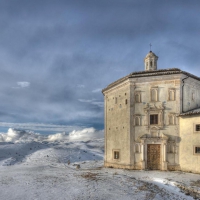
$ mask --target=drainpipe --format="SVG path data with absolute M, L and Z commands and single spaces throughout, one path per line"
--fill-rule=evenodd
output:
M 183 102 L 184 98 L 183 100 L 184 95 L 183 97 L 184 92 L 183 87 L 184 89 L 184 80 L 190 77 L 188 76 L 182 79 L 182 81 L 183 85 L 182 83 L 182 113 L 184 113 L 183 106 L 184 108 L 183 103 Z

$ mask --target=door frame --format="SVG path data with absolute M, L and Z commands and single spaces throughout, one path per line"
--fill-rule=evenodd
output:
M 160 146 L 160 170 L 167 170 L 167 163 L 166 159 L 167 153 L 167 138 L 141 138 L 142 148 L 142 169 L 147 169 L 147 145 L 150 144 L 159 144 Z

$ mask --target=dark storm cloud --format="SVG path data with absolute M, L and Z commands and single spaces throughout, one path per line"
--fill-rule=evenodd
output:
M 61 1 L 45 0 L 41 1 L 37 0 L 32 1 L 22 0 L 1 0 L 0 5 L 0 96 L 1 121 L 14 122 L 28 122 L 64 124 L 103 127 L 103 96 L 100 90 L 113 81 L 134 71 L 143 71 L 143 59 L 149 50 L 149 42 L 153 44 L 153 50 L 159 57 L 159 68 L 169 68 L 176 67 L 186 70 L 199 76 L 200 50 L 199 46 L 200 42 L 200 4 L 199 0 L 188 1 L 126 0 L 76 0 L 72 1 L 66 0 Z

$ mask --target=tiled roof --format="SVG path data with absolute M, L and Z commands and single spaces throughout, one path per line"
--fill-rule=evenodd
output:
M 183 113 L 182 113 L 178 116 L 182 116 L 195 115 L 200 114 L 200 108 L 199 108 L 197 109 L 196 109 Z
M 188 76 L 198 80 L 200 81 L 200 77 L 198 77 L 194 75 L 187 72 L 181 70 L 177 68 L 172 68 L 168 69 L 164 69 L 151 71 L 144 71 L 134 72 L 114 82 L 110 84 L 105 88 L 101 91 L 103 92 L 107 90 L 108 89 L 109 89 L 130 78 L 142 77 L 155 76 L 165 75 L 176 74 L 184 74 Z

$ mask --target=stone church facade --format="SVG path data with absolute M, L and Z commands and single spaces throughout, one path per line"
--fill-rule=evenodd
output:
M 151 50 L 144 59 L 145 71 L 134 72 L 112 83 L 102 90 L 104 97 L 105 129 L 105 150 L 104 165 L 108 167 L 132 169 L 178 170 L 191 171 L 200 173 L 200 108 L 200 82 L 200 78 L 189 73 L 176 68 L 157 70 L 157 63 L 158 58 Z M 194 162 L 197 167 L 194 169 Z

